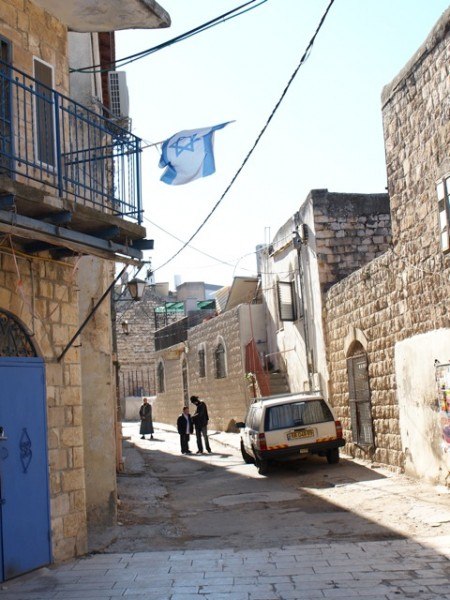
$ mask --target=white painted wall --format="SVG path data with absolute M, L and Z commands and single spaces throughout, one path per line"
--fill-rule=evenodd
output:
M 440 329 L 409 338 L 395 345 L 395 367 L 402 447 L 406 457 L 405 469 L 407 473 L 436 482 L 447 483 L 450 472 L 450 453 L 445 453 L 442 448 L 442 436 L 439 418 L 439 409 L 438 392 L 435 379 L 434 361 L 448 362 L 450 358 L 450 329 Z
M 327 396 L 328 378 L 322 317 L 322 305 L 317 257 L 314 234 L 314 220 L 312 200 L 309 196 L 299 210 L 300 221 L 307 224 L 311 235 L 308 240 L 300 249 L 300 264 L 298 253 L 292 242 L 295 225 L 294 218 L 290 218 L 277 232 L 272 243 L 274 252 L 269 256 L 267 249 L 260 252 L 260 258 L 263 286 L 263 295 L 266 312 L 268 350 L 271 362 L 277 367 L 287 372 L 291 392 L 308 390 L 314 373 L 318 374 L 314 379 Z M 295 280 L 296 290 L 303 290 L 303 301 L 299 301 L 299 309 L 303 306 L 303 317 L 294 322 L 280 322 L 278 315 L 278 303 L 276 291 L 277 281 L 291 281 Z

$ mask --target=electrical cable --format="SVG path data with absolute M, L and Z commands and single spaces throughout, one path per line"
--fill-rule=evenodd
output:
M 205 225 L 223 200 L 244 168 L 256 148 L 278 109 L 299 70 L 308 57 L 317 36 L 324 23 L 329 11 L 335 0 L 330 0 L 328 5 L 320 20 L 318 25 L 301 58 L 299 63 L 290 78 L 280 97 L 272 111 L 263 128 L 257 137 L 252 147 L 244 159 L 242 163 L 232 178 L 225 190 L 204 220 L 179 250 L 166 261 L 159 266 L 152 270 L 155 272 L 168 264 L 185 249 L 201 230 Z
M 244 10 L 240 10 L 259 0 L 249 0 L 250 1 L 231 10 L 207 22 L 156 46 L 122 58 L 115 61 L 110 62 L 108 68 L 103 68 L 100 64 L 69 70 L 70 74 L 74 72 L 91 74 L 96 73 L 101 73 L 110 71 L 113 65 L 115 69 L 123 67 L 158 51 L 182 41 L 211 28 L 248 12 L 258 7 L 269 0 L 260 0 L 258 4 Z
M 229 262 L 209 254 L 208 253 L 190 245 L 189 248 L 215 261 L 230 267 L 234 267 L 233 277 L 239 263 L 243 258 L 257 253 L 256 249 L 241 256 L 234 262 Z M 183 240 L 144 216 L 144 220 L 163 232 L 167 235 L 183 243 Z M 289 274 L 291 271 L 279 271 L 275 272 L 261 272 L 260 275 L 282 275 Z M 249 269 L 244 267 L 240 267 L 241 270 L 254 274 L 256 269 Z M 281 242 L 292 239 L 290 235 L 276 241 Z

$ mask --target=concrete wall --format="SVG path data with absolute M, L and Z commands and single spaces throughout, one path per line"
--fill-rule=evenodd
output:
M 245 375 L 245 345 L 251 340 L 252 330 L 256 337 L 263 335 L 264 330 L 262 305 L 240 305 L 189 330 L 187 344 L 182 344 L 156 353 L 156 362 L 163 361 L 165 372 L 165 393 L 157 393 L 157 398 L 153 406 L 155 420 L 174 425 L 183 405 L 182 372 L 182 362 L 186 359 L 188 375 L 188 395 L 197 395 L 207 403 L 210 419 L 209 428 L 227 431 L 237 421 L 243 420 L 250 400 L 248 385 Z M 215 376 L 214 349 L 220 339 L 226 348 L 227 376 L 218 380 Z M 205 347 L 206 363 L 206 377 L 200 377 L 198 366 L 198 347 Z M 249 327 L 250 317 L 254 327 Z
M 75 69 L 83 68 L 93 64 L 97 65 L 100 64 L 99 42 L 97 34 L 86 33 L 69 32 L 68 37 L 68 47 L 70 64 L 70 68 Z M 95 110 L 99 110 L 99 104 L 95 100 L 103 104 L 101 74 L 99 73 L 86 75 L 86 73 L 72 72 L 70 76 L 71 97 L 75 99 L 83 105 Z
M 110 525 L 115 523 L 117 515 L 116 457 L 116 390 L 112 359 L 113 351 L 112 347 L 110 297 L 108 297 L 99 307 L 84 329 L 80 337 L 81 343 L 80 351 L 82 375 L 83 417 L 83 432 L 85 459 L 87 511 L 88 525 Z M 79 288 L 79 322 L 82 323 L 89 314 L 113 279 L 114 265 L 109 262 L 93 257 L 83 257 L 79 262 L 78 276 Z
M 397 383 L 397 391 L 402 449 L 405 455 L 405 469 L 414 476 L 421 476 L 425 473 L 431 480 L 444 481 L 450 471 L 450 454 L 442 452 L 442 430 L 438 410 L 439 404 L 434 369 L 430 368 L 436 359 L 443 363 L 448 362 L 450 355 L 450 327 L 417 335 L 395 344 L 395 375 Z

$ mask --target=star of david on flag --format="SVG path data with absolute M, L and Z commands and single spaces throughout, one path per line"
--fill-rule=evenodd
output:
M 160 179 L 165 183 L 171 185 L 182 185 L 203 177 L 209 176 L 215 172 L 215 165 L 213 148 L 214 138 L 214 132 L 226 126 L 230 121 L 215 126 L 193 130 L 187 130 L 179 132 L 163 142 L 161 157 L 159 163 L 159 168 L 166 168 Z

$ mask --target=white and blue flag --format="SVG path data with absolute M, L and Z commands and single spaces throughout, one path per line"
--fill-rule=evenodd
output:
M 179 132 L 163 142 L 161 157 L 159 163 L 159 168 L 166 168 L 160 179 L 168 185 L 182 185 L 203 177 L 209 176 L 215 172 L 215 165 L 213 148 L 214 132 L 226 126 L 230 122 L 226 122 L 215 126 L 193 130 L 187 130 Z

